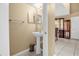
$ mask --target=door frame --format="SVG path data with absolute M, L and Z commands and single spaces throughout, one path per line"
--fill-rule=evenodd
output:
M 54 48 L 55 43 L 54 45 L 55 41 L 55 37 L 54 33 L 55 35 L 55 29 L 54 31 L 55 25 L 54 18 L 55 20 L 54 16 L 55 18 L 54 13 L 55 9 L 54 11 L 55 7 L 54 9 L 55 4 L 54 3 L 48 4 L 49 3 L 44 3 L 43 6 L 43 19 L 42 23 L 43 27 L 42 26 L 43 30 L 43 56 L 53 56 L 55 46 Z M 50 12 L 51 11 L 53 12 Z M 52 27 L 52 28 L 51 29 L 51 27 Z
M 43 30 L 43 56 L 48 56 L 48 5 L 49 4 L 45 3 L 43 5 L 43 18 L 42 22 L 43 28 L 42 26 Z

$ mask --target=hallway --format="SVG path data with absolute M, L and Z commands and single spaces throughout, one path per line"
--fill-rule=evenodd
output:
M 61 40 L 60 38 L 57 42 L 56 40 L 55 52 L 54 56 L 79 56 L 79 40 L 72 40 L 74 39 L 70 40 L 72 39 L 69 40 L 61 38 Z

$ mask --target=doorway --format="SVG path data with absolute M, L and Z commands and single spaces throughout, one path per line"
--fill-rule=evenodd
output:
M 60 38 L 63 38 L 70 39 L 70 25 L 71 27 L 70 22 L 71 24 L 70 20 L 66 20 L 63 18 L 55 18 L 55 26 L 56 24 L 55 31 L 55 36 L 57 41 L 59 37 Z
M 71 37 L 70 32 L 71 32 L 70 27 L 71 29 L 71 24 L 70 20 L 64 20 L 64 38 L 69 39 L 70 39 L 70 35 Z

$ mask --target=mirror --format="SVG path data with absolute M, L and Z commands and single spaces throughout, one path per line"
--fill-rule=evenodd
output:
M 27 22 L 33 24 L 35 23 L 36 15 L 36 11 L 34 7 L 30 6 L 29 7 L 27 13 Z
M 42 7 L 39 6 L 42 6 L 42 4 L 31 4 L 28 9 L 28 11 L 27 11 L 27 21 L 29 24 L 35 24 L 36 23 L 36 24 L 41 24 L 42 23 Z M 38 8 L 39 7 L 39 8 Z
M 35 23 L 36 16 L 29 13 L 27 13 L 27 22 L 32 24 Z
M 43 23 L 42 22 L 42 16 L 41 15 L 37 15 L 36 23 L 39 24 Z

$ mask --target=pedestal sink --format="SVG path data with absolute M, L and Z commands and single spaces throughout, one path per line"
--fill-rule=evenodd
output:
M 42 37 L 42 33 L 40 32 L 33 32 L 33 34 L 36 38 L 36 54 L 40 54 L 41 53 L 40 42 L 40 37 Z

